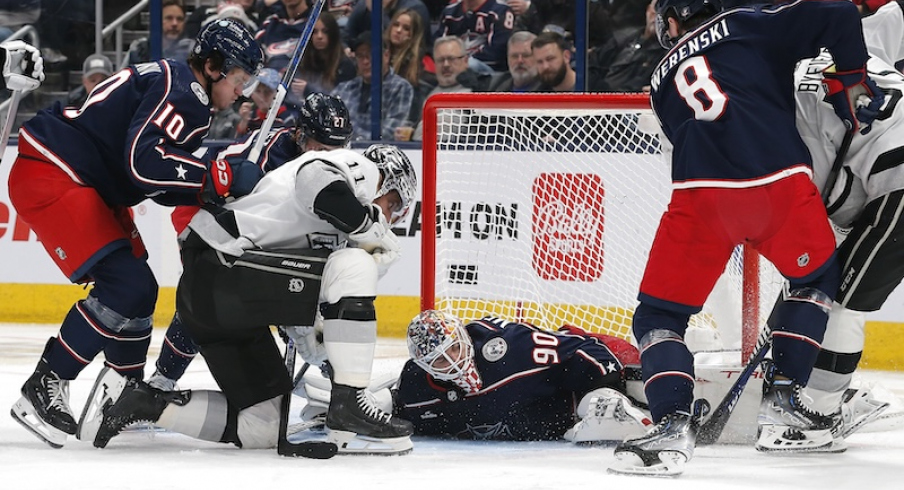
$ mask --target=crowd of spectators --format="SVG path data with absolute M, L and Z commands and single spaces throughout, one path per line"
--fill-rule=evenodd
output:
M 575 3 L 569 0 L 382 0 L 383 27 L 381 127 L 376 132 L 383 140 L 420 139 L 422 108 L 427 97 L 438 92 L 564 92 L 576 90 Z M 214 5 L 186 0 L 163 0 L 163 57 L 186 58 L 197 33 L 207 22 L 228 17 L 240 20 L 254 32 L 265 53 L 267 71 L 262 74 L 260 93 L 236 103 L 234 107 L 216 114 L 212 126 L 212 137 L 231 138 L 245 133 L 265 111 L 277 80 L 281 80 L 310 16 L 312 0 L 220 0 Z M 329 93 L 343 98 L 350 111 L 355 130 L 354 140 L 372 140 L 370 108 L 371 44 L 370 34 L 373 0 L 328 0 L 313 29 L 310 40 L 280 112 L 288 114 L 311 92 Z M 585 91 L 634 92 L 644 91 L 653 68 L 664 53 L 656 39 L 651 0 L 593 0 L 589 1 Z M 147 38 L 134 40 L 119 67 L 151 60 Z M 30 16 L 40 4 L 41 14 L 57 2 L 17 2 L 30 8 Z M 83 87 L 73 100 L 84 100 L 86 94 Z M 107 69 L 91 74 L 96 78 Z

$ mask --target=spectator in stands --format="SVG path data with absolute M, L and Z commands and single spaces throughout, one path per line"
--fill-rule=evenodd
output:
M 278 86 L 282 82 L 279 74 L 271 68 L 262 68 L 258 75 L 258 83 L 251 95 L 251 101 L 246 101 L 241 104 L 239 111 L 240 120 L 235 129 L 235 137 L 240 137 L 260 128 L 270 109 L 274 100 Z M 288 127 L 294 125 L 298 115 L 298 110 L 289 104 L 283 103 L 278 110 L 272 127 Z
M 286 12 L 282 15 L 272 15 L 266 18 L 255 37 L 264 50 L 265 54 L 265 65 L 282 73 L 293 56 L 298 42 L 301 36 L 310 13 L 310 8 L 306 0 L 281 0 Z
M 588 62 L 588 89 L 593 92 L 642 92 L 649 88 L 650 80 L 653 70 L 666 51 L 659 43 L 656 33 L 656 19 L 655 0 L 650 0 L 646 13 L 646 26 L 641 28 L 627 28 L 616 32 L 611 40 L 601 48 L 591 52 Z
M 372 0 L 358 0 L 351 13 L 346 24 L 343 39 L 347 45 L 351 46 L 353 42 L 362 32 L 371 30 L 371 18 Z M 426 6 L 421 0 L 382 0 L 382 4 L 383 8 L 382 13 L 383 18 L 382 23 L 384 30 L 389 26 L 392 18 L 398 11 L 405 9 L 410 9 L 415 11 L 419 15 L 424 26 L 430 26 L 430 16 Z M 430 43 L 430 38 L 425 41 Z
M 538 92 L 569 92 L 574 90 L 576 75 L 570 64 L 572 54 L 569 44 L 560 34 L 550 31 L 540 33 L 532 43 L 532 51 L 541 85 Z
M 510 38 L 507 44 L 507 51 L 508 71 L 495 75 L 491 81 L 488 91 L 493 92 L 535 92 L 540 86 L 536 64 L 532 54 L 531 44 L 537 36 L 529 31 L 516 31 Z
M 184 31 L 186 15 L 182 0 L 162 0 L 162 57 L 182 61 L 187 59 L 193 45 L 193 38 L 189 38 L 184 35 Z M 123 60 L 120 68 L 140 63 L 151 61 L 151 53 L 148 38 L 144 37 L 135 40 L 130 46 L 127 55 Z
M 427 50 L 424 44 L 425 29 L 420 16 L 413 9 L 398 9 L 390 21 L 389 28 L 384 31 L 384 41 L 390 46 L 390 65 L 396 74 L 402 77 L 412 85 L 414 93 L 411 109 L 408 120 L 412 123 L 411 129 L 421 118 L 421 113 L 424 101 L 430 92 L 436 85 L 435 67 L 432 58 L 425 54 Z M 429 72 L 424 66 L 430 65 Z
M 354 61 L 346 55 L 342 44 L 340 28 L 334 16 L 328 12 L 323 11 L 313 29 L 310 44 L 305 51 L 295 79 L 291 85 L 292 92 L 299 101 L 308 95 L 315 92 L 328 93 L 334 89 L 339 83 L 353 79 L 356 75 L 356 67 Z
M 34 24 L 37 22 L 40 16 L 40 0 L 0 0 L 0 42 L 5 40 L 16 31 L 25 25 Z
M 237 8 L 241 10 L 242 14 L 234 13 L 230 13 L 229 17 L 237 18 L 243 22 L 252 32 L 256 32 L 261 24 L 261 13 L 267 8 L 255 0 L 219 0 L 216 4 L 205 7 L 200 7 L 195 9 L 188 18 L 185 23 L 185 36 L 193 39 L 200 30 L 202 26 L 215 19 L 224 9 L 233 9 Z
M 40 0 L 41 13 L 35 26 L 39 34 L 41 45 L 41 52 L 46 67 L 57 66 L 64 69 L 77 70 L 81 67 L 81 60 L 94 53 L 96 48 L 94 39 L 95 27 L 95 0 Z M 107 2 L 111 3 L 126 3 L 124 2 Z
M 371 83 L 371 48 L 370 31 L 365 31 L 358 36 L 354 45 L 358 76 L 352 80 L 340 84 L 333 90 L 332 95 L 337 96 L 344 101 L 348 109 L 354 130 L 353 140 L 371 140 L 370 99 Z M 385 140 L 392 140 L 395 136 L 395 129 L 405 123 L 410 111 L 413 95 L 413 89 L 407 81 L 394 73 L 389 64 L 390 49 L 384 41 L 382 48 L 382 99 L 380 137 Z
M 500 72 L 506 70 L 506 44 L 513 31 L 514 15 L 509 7 L 494 0 L 463 0 L 449 4 L 442 12 L 438 29 L 433 38 L 451 35 L 462 38 L 470 56 L 469 67 L 477 72 L 491 73 L 488 68 Z
M 83 64 L 82 75 L 82 85 L 70 91 L 67 97 L 66 106 L 81 107 L 95 86 L 113 74 L 113 64 L 109 58 L 102 54 L 92 54 L 86 58 Z
M 516 17 L 514 31 L 527 30 L 538 35 L 551 26 L 559 26 L 563 31 L 563 37 L 570 41 L 573 39 L 575 31 L 575 8 L 572 0 L 532 0 L 527 2 L 526 9 L 517 2 L 513 10 L 525 10 Z M 588 3 L 588 49 L 601 46 L 611 37 L 613 30 L 608 9 L 609 2 L 592 1 Z

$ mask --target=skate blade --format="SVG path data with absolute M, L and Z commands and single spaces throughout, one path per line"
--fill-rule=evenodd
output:
M 887 410 L 890 405 L 888 402 L 884 402 L 878 405 L 874 405 L 872 411 L 858 419 L 855 423 L 844 426 L 840 434 L 841 438 L 846 438 L 859 430 L 864 426 L 880 418 L 883 412 Z
M 413 451 L 413 444 L 409 436 L 393 438 L 379 438 L 363 436 L 353 432 L 331 430 L 327 429 L 327 437 L 329 441 L 337 445 L 339 454 L 382 455 L 403 455 Z
M 62 448 L 67 438 L 67 434 L 59 429 L 48 424 L 38 416 L 33 406 L 25 397 L 21 397 L 13 406 L 10 411 L 10 415 L 25 428 L 48 445 L 56 449 Z
M 660 462 L 649 466 L 645 465 L 639 456 L 631 452 L 616 453 L 617 463 L 607 469 L 608 474 L 637 476 L 666 477 L 676 477 L 682 474 L 687 460 L 684 454 L 678 451 L 660 451 L 658 455 Z
M 105 407 L 111 404 L 113 400 L 119 397 L 126 384 L 126 379 L 108 367 L 104 367 L 100 372 L 86 402 L 79 420 L 76 436 L 79 440 L 94 442 L 103 420 L 103 411 Z
M 837 453 L 845 451 L 848 447 L 841 440 L 835 441 L 830 430 L 806 431 L 797 431 L 796 438 L 792 439 L 788 437 L 791 430 L 788 426 L 762 425 L 759 429 L 759 435 L 755 446 L 758 451 L 766 453 Z

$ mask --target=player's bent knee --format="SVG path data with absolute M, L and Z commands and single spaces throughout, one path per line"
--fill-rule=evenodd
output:
M 237 434 L 243 449 L 267 449 L 276 447 L 278 435 L 280 408 L 280 396 L 256 404 L 239 412 L 237 422 Z
M 108 330 L 114 332 L 149 332 L 153 325 L 153 321 L 152 316 L 147 316 L 135 318 L 131 318 L 121 314 L 109 306 L 105 304 L 98 298 L 89 294 L 82 304 L 98 322 L 99 322 Z
M 342 297 L 355 296 L 376 296 L 377 290 L 378 271 L 376 263 L 371 255 L 361 249 L 349 248 L 336 251 L 329 256 L 323 272 L 320 301 L 327 303 L 337 303 Z
M 670 311 L 655 307 L 641 302 L 636 309 L 634 315 L 632 328 L 634 336 L 639 342 L 651 332 L 657 330 L 667 330 L 675 333 L 679 338 L 683 338 L 688 325 L 689 315 Z

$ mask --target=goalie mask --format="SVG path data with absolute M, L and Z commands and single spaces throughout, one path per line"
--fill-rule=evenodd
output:
M 417 178 L 412 165 L 406 155 L 394 145 L 375 144 L 365 149 L 364 156 L 374 162 L 380 171 L 382 179 L 375 198 L 379 198 L 393 190 L 397 191 L 401 200 L 401 208 L 392 212 L 391 222 L 396 223 L 407 215 L 414 201 L 415 193 L 417 189 Z
M 407 328 L 407 343 L 411 359 L 432 377 L 439 380 L 450 381 L 470 394 L 478 392 L 483 385 L 476 368 L 473 344 L 460 319 L 452 315 L 436 310 L 426 310 L 414 318 Z
M 677 43 L 679 39 L 672 39 L 668 32 L 669 27 L 668 18 L 673 17 L 681 24 L 698 14 L 703 13 L 711 16 L 723 10 L 723 6 L 721 0 L 657 0 L 655 7 L 656 9 L 656 20 L 655 18 L 657 37 L 660 43 L 665 49 L 669 49 Z

